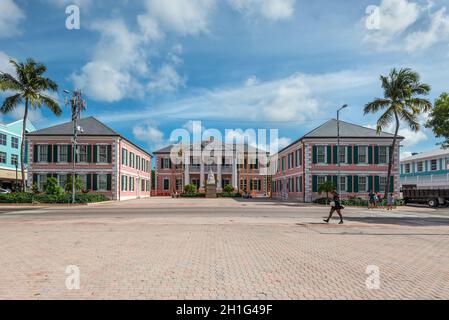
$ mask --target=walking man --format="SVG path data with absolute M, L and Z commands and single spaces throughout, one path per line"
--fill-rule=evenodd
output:
M 333 192 L 333 200 L 331 203 L 331 208 L 329 216 L 327 219 L 324 219 L 324 222 L 328 223 L 336 211 L 340 218 L 340 220 L 339 224 L 343 224 L 343 217 L 341 213 L 341 210 L 345 208 L 341 205 L 341 204 L 338 192 Z

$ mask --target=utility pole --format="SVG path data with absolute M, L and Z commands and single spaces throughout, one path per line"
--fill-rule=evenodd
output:
M 341 188 L 340 177 L 341 166 L 340 155 L 340 125 L 339 118 L 340 111 L 348 106 L 346 104 L 337 110 L 337 162 L 338 166 L 337 179 L 337 191 L 340 197 Z
M 82 98 L 82 94 L 79 90 L 73 92 L 72 98 L 70 100 L 66 99 L 66 104 L 70 104 L 72 112 L 73 132 L 73 139 L 72 143 L 73 147 L 72 156 L 73 165 L 72 180 L 72 204 L 76 204 L 76 177 L 77 143 L 77 139 L 78 133 L 83 133 L 83 129 L 78 124 L 78 119 L 80 118 L 81 112 L 85 110 L 87 106 L 86 101 Z M 64 90 L 64 93 L 68 94 L 71 93 L 67 90 Z

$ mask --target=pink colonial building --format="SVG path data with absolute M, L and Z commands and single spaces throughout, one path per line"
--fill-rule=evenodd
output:
M 60 186 L 65 187 L 67 179 L 73 172 L 75 159 L 75 170 L 78 177 L 82 180 L 84 187 L 83 192 L 103 194 L 114 200 L 124 200 L 151 196 L 151 167 L 152 155 L 147 152 L 111 129 L 93 117 L 78 120 L 78 124 L 82 129 L 82 133 L 78 133 L 77 144 L 77 151 L 74 155 L 72 142 L 74 122 L 69 122 L 37 131 L 27 134 L 30 159 L 28 181 L 29 185 L 36 184 L 41 191 L 48 177 L 56 177 Z
M 337 120 L 332 119 L 302 137 L 273 156 L 271 164 L 275 166 L 272 178 L 272 193 L 273 197 L 298 200 L 304 202 L 311 202 L 319 198 L 323 198 L 326 194 L 318 194 L 319 185 L 328 180 L 333 181 L 336 187 L 339 182 L 342 198 L 357 197 L 367 198 L 370 191 L 379 192 L 385 192 L 389 156 L 392 151 L 394 159 L 393 176 L 389 190 L 399 193 L 399 146 L 404 137 L 398 137 L 397 145 L 394 151 L 391 147 L 393 135 L 388 133 L 382 132 L 378 134 L 375 130 L 346 122 L 340 121 L 340 152 L 337 151 Z M 340 182 L 338 178 L 338 156 L 340 160 Z

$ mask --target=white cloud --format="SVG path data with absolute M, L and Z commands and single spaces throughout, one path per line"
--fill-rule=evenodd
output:
M 409 148 L 417 145 L 423 142 L 428 140 L 428 137 L 425 132 L 426 129 L 422 128 L 422 129 L 416 132 L 413 131 L 403 123 L 402 122 L 399 130 L 397 135 L 402 136 L 405 138 L 401 143 L 404 147 Z M 391 125 L 386 128 L 385 128 L 384 132 L 393 133 L 395 132 L 395 125 L 391 124 Z M 375 129 L 378 127 L 375 125 L 370 124 L 365 127 L 373 128 L 371 129 Z
M 410 52 L 426 49 L 434 45 L 439 42 L 449 42 L 449 15 L 446 14 L 446 7 L 444 7 L 439 10 L 433 14 L 431 14 L 431 20 L 429 28 L 426 30 L 413 32 L 408 35 L 405 40 L 406 46 L 406 50 Z
M 28 120 L 32 122 L 34 124 L 42 123 L 46 121 L 47 120 L 42 113 L 40 109 L 35 109 L 29 108 L 28 116 Z M 25 108 L 24 105 L 20 105 L 8 114 L 14 121 L 17 120 L 23 119 L 24 113 Z
M 145 0 L 145 4 L 147 9 L 147 13 L 140 16 L 140 23 L 145 24 L 145 19 L 151 19 L 160 23 L 165 30 L 177 33 L 183 35 L 195 35 L 204 32 L 208 32 L 209 15 L 216 4 L 216 0 Z
M 379 6 L 379 17 L 380 19 L 379 24 L 380 30 L 367 30 L 368 33 L 365 37 L 365 41 L 373 42 L 382 46 L 388 44 L 398 37 L 418 20 L 421 9 L 417 3 L 407 0 L 382 0 Z
M 187 130 L 191 133 L 193 133 L 194 129 L 194 122 L 199 128 L 198 124 L 202 123 L 192 120 L 190 120 L 188 121 L 182 125 L 182 129 L 183 128 Z M 200 128 L 202 133 L 204 131 L 206 130 L 206 129 L 202 124 Z
M 250 77 L 245 81 L 245 85 L 248 86 L 252 86 L 257 85 L 260 81 L 256 76 L 252 76 Z
M 24 20 L 25 16 L 24 12 L 17 6 L 13 0 L 0 0 L 0 38 L 7 38 L 12 37 L 21 33 L 19 27 L 19 23 Z
M 158 129 L 157 126 L 151 124 L 145 123 L 147 124 L 142 124 L 136 125 L 133 129 L 133 133 L 136 138 L 137 139 L 144 142 L 149 146 L 156 149 L 159 149 L 166 146 L 167 142 L 164 137 L 163 132 Z
M 9 61 L 11 57 L 10 57 L 5 53 L 2 51 L 0 51 L 0 71 L 13 75 L 15 75 L 15 69 Z
M 184 77 L 180 76 L 172 65 L 164 64 L 154 76 L 154 80 L 150 81 L 148 85 L 148 89 L 152 91 L 175 91 L 180 87 L 185 86 L 186 81 Z
M 402 153 L 401 151 L 400 158 L 402 160 L 404 159 L 412 156 L 412 152 L 407 151 L 403 151 Z
M 377 82 L 377 77 L 373 77 L 371 72 L 345 71 L 330 74 L 318 75 L 294 74 L 288 77 L 271 81 L 262 82 L 248 87 L 244 84 L 234 87 L 225 87 L 212 90 L 199 90 L 192 92 L 191 96 L 169 103 L 142 109 L 135 113 L 129 111 L 126 115 L 120 114 L 112 114 L 108 116 L 109 121 L 138 120 L 143 118 L 152 119 L 156 117 L 177 118 L 181 115 L 187 119 L 198 119 L 199 114 L 205 122 L 209 119 L 215 120 L 240 121 L 294 122 L 298 124 L 308 124 L 308 120 L 317 119 L 317 117 L 328 118 L 327 108 L 330 106 L 334 107 L 335 101 L 330 102 L 326 100 L 330 95 L 339 95 L 347 90 L 360 89 Z
M 93 1 L 91 0 L 48 0 L 46 1 L 54 5 L 56 5 L 62 7 L 70 5 L 76 5 L 80 7 L 81 8 L 86 8 L 90 7 L 93 3 Z
M 294 12 L 295 0 L 228 0 L 231 7 L 245 15 L 252 17 L 262 17 L 271 20 L 276 21 L 291 18 Z

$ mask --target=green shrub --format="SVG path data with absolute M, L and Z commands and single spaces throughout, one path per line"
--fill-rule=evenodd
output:
M 234 198 L 241 197 L 243 196 L 239 193 L 229 192 L 224 192 L 226 193 L 221 193 L 217 194 L 218 197 L 225 198 Z
M 206 196 L 206 194 L 204 193 L 199 193 L 191 194 L 185 193 L 187 194 L 181 194 L 180 197 L 185 198 L 205 198 Z
M 351 198 L 342 200 L 342 205 L 347 206 L 358 206 L 362 207 L 364 206 L 368 206 L 368 200 L 361 198 L 357 197 L 353 197 Z
M 30 204 L 34 202 L 41 203 L 54 204 L 58 204 L 71 203 L 72 199 L 71 195 L 69 194 L 52 195 L 48 194 L 40 194 L 36 195 L 32 193 L 13 193 L 9 194 L 0 194 L 0 203 L 28 203 Z M 77 194 L 75 198 L 76 203 L 82 204 L 100 202 L 108 201 L 110 199 L 105 196 L 98 194 Z
M 32 193 L 18 192 L 19 193 L 1 194 L 0 195 L 0 203 L 32 203 L 32 199 L 34 195 Z
M 48 178 L 44 185 L 45 193 L 48 195 L 54 195 L 58 196 L 63 194 L 64 193 L 64 189 L 58 185 L 57 179 L 53 177 L 49 177 L 51 178 Z
M 75 189 L 77 193 L 82 191 L 86 188 L 85 187 L 80 177 L 76 177 L 75 180 Z M 72 193 L 73 189 L 72 175 L 68 175 L 67 178 L 67 180 L 65 186 L 65 191 L 69 193 Z
M 233 193 L 234 191 L 234 187 L 230 184 L 228 184 L 224 186 L 224 189 L 225 193 Z
M 197 193 L 197 186 L 193 184 L 189 184 L 184 187 L 185 193 L 189 195 L 193 195 Z

